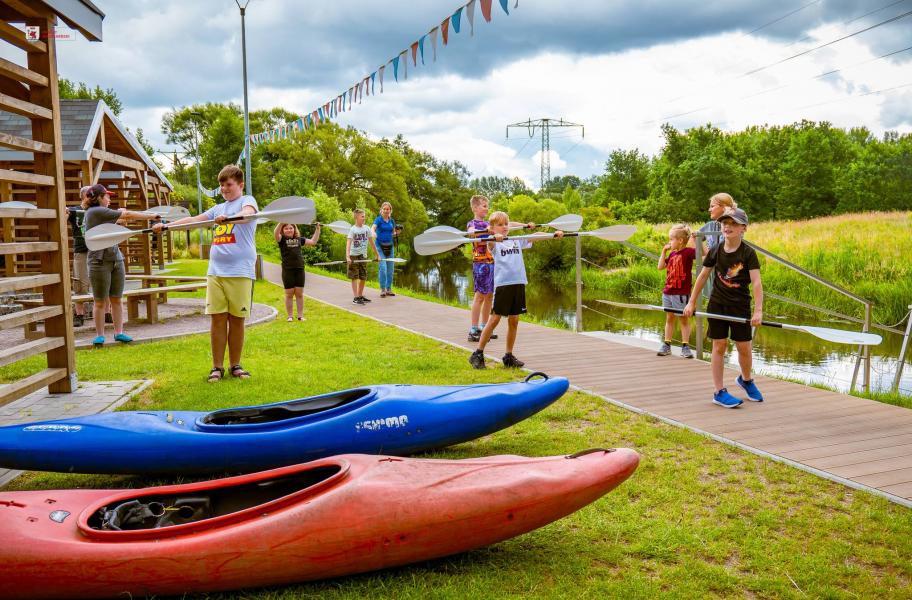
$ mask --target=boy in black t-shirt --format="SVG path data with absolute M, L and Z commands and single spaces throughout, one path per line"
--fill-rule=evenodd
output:
M 742 240 L 749 218 L 742 209 L 728 209 L 718 220 L 721 224 L 723 240 L 708 253 L 703 263 L 703 268 L 698 276 L 689 302 L 684 310 L 684 316 L 693 316 L 696 300 L 708 278 L 712 276 L 713 286 L 706 312 L 751 319 L 751 323 L 738 323 L 708 318 L 708 337 L 713 340 L 711 360 L 714 389 L 713 402 L 727 408 L 735 408 L 741 405 L 742 401 L 729 393 L 723 383 L 725 353 L 729 336 L 735 342 L 741 372 L 736 381 L 745 391 L 749 400 L 762 403 L 763 397 L 751 377 L 752 365 L 752 327 L 759 326 L 762 320 L 763 293 L 757 253 Z M 751 285 L 753 289 L 754 309 L 751 313 Z

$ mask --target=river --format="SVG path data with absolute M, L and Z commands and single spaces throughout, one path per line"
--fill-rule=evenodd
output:
M 858 347 L 830 343 L 804 333 L 771 328 L 759 328 L 754 345 L 754 365 L 757 372 L 806 382 L 823 384 L 842 391 L 850 388 Z M 394 287 L 403 287 L 469 306 L 472 291 L 469 260 L 460 255 L 448 254 L 443 256 L 426 257 L 412 256 L 407 263 L 396 267 Z M 664 317 L 662 313 L 617 308 L 595 302 L 605 294 L 589 294 L 584 289 L 582 323 L 584 332 L 604 332 L 629 338 L 631 343 L 658 348 L 663 334 Z M 533 278 L 527 289 L 528 312 L 537 319 L 573 330 L 576 325 L 575 290 L 556 287 L 546 278 Z M 879 331 L 885 341 L 872 348 L 871 385 L 874 390 L 889 390 L 892 384 L 903 336 Z M 912 395 L 912 366 L 907 363 L 900 385 L 902 393 Z M 854 329 L 856 325 L 835 321 L 802 322 L 801 324 L 835 328 Z M 784 317 L 766 313 L 764 319 L 776 320 Z M 660 304 L 660 291 L 656 290 L 654 304 Z M 617 301 L 640 302 L 623 298 L 606 298 Z M 730 355 L 731 363 L 736 364 L 735 356 Z M 521 329 L 518 347 L 521 354 Z M 859 387 L 863 377 L 859 372 Z

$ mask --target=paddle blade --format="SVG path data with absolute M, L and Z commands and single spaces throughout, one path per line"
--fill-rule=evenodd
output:
M 184 207 L 177 205 L 164 205 L 152 207 L 143 212 L 154 214 L 160 217 L 164 221 L 173 221 L 190 216 L 190 212 Z
M 105 223 L 96 226 L 86 231 L 84 237 L 87 248 L 91 251 L 102 250 L 115 246 L 138 232 L 122 226 L 111 223 Z
M 35 204 L 30 203 L 22 201 L 6 201 L 4 202 L 0 202 L 0 208 L 11 209 L 35 209 L 37 208 Z
M 882 337 L 877 334 L 811 326 L 798 326 L 798 328 L 821 339 L 832 342 L 855 345 L 879 345 L 882 341 Z
M 314 202 L 312 199 L 300 196 L 289 196 L 276 199 L 258 213 L 257 222 L 260 223 L 270 220 L 278 222 L 294 224 L 309 224 L 313 222 L 316 216 L 316 211 Z
M 426 232 L 414 238 L 414 248 L 418 254 L 424 256 L 436 254 L 448 251 L 456 248 L 463 244 L 472 242 L 472 239 L 462 237 L 462 235 L 452 233 L 445 231 L 438 231 L 434 232 Z
M 571 214 L 567 214 L 555 219 L 541 227 L 547 227 L 568 232 L 574 232 L 579 231 L 583 223 L 583 218 L 581 215 Z
M 328 228 L 334 232 L 341 235 L 347 235 L 349 232 L 352 226 L 351 224 L 343 220 L 339 220 L 325 225 Z
M 423 233 L 428 233 L 445 232 L 454 234 L 459 235 L 464 235 L 468 232 L 449 226 L 443 225 L 439 225 L 428 229 Z
M 614 226 L 604 227 L 596 230 L 579 232 L 578 236 L 589 236 L 612 241 L 625 241 L 636 233 L 636 227 L 632 225 L 616 225 Z
M 399 264 L 407 262 L 406 259 L 399 257 L 393 257 L 391 258 L 385 258 L 381 259 L 382 261 L 394 263 Z

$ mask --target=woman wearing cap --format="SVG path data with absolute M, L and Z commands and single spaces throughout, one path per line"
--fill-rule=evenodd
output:
M 132 338 L 123 332 L 123 315 L 121 299 L 125 280 L 124 258 L 117 245 L 110 248 L 88 252 L 88 270 L 94 301 L 93 316 L 96 332 L 93 343 L 97 348 L 105 343 L 104 330 L 104 312 L 105 300 L 110 299 L 115 332 L 114 339 L 120 342 L 131 342 Z M 121 208 L 117 210 L 109 208 L 110 194 L 102 184 L 95 184 L 87 192 L 87 208 L 84 220 L 84 227 L 87 232 L 96 226 L 106 223 L 115 223 L 119 220 L 124 221 L 157 219 L 158 217 Z

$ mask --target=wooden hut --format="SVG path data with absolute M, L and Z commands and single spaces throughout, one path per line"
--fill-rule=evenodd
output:
M 70 268 L 66 252 L 68 235 L 65 214 L 65 179 L 57 69 L 55 29 L 59 19 L 91 41 L 101 41 L 103 13 L 88 0 L 0 0 L 0 43 L 8 44 L 6 55 L 19 56 L 19 61 L 0 59 L 0 114 L 15 114 L 31 123 L 30 135 L 0 134 L 0 147 L 32 154 L 32 160 L 21 168 L 0 168 L 0 184 L 12 187 L 23 185 L 34 189 L 35 209 L 0 208 L 0 218 L 32 222 L 37 239 L 32 241 L 2 241 L 0 253 L 5 259 L 24 253 L 38 256 L 35 272 L 0 277 L 0 293 L 33 289 L 41 290 L 44 306 L 0 316 L 0 330 L 44 320 L 46 336 L 0 350 L 0 367 L 39 354 L 46 354 L 47 365 L 42 370 L 0 387 L 0 406 L 45 386 L 53 393 L 73 392 L 76 383 L 70 290 Z

